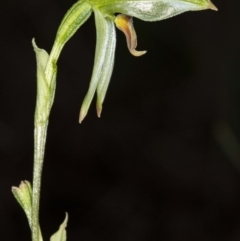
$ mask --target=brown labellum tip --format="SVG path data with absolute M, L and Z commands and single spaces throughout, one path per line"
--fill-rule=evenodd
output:
M 137 57 L 140 56 L 141 56 L 147 52 L 145 51 L 138 51 L 136 50 L 137 44 L 137 36 L 133 25 L 133 21 L 132 17 L 127 15 L 121 14 L 120 14 L 116 16 L 115 21 L 116 27 L 120 30 L 125 34 L 128 48 L 131 54 Z

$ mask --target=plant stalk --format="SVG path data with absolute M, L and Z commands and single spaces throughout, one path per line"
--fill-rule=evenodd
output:
M 40 198 L 41 180 L 44 157 L 47 131 L 48 123 L 49 122 L 47 122 L 42 125 L 37 124 L 36 126 L 35 124 L 34 137 L 34 161 L 33 180 L 33 184 L 32 205 L 32 241 L 41 241 L 42 237 L 39 224 L 39 208 Z
M 49 117 L 51 109 L 55 94 L 56 78 L 56 64 L 59 54 L 56 50 L 56 46 L 54 46 L 45 67 L 45 70 L 43 70 L 43 79 L 38 76 L 37 83 L 37 100 L 35 114 L 34 127 L 34 157 L 33 178 L 32 201 L 32 223 L 31 227 L 32 233 L 32 241 L 42 241 L 42 237 L 39 222 L 40 190 L 41 192 L 41 181 L 44 159 L 45 150 Z M 35 47 L 35 51 L 42 51 Z
M 47 132 L 49 117 L 55 94 L 57 67 L 57 62 L 62 49 L 65 44 L 73 35 L 77 30 L 91 15 L 91 5 L 86 1 L 79 1 L 72 6 L 65 16 L 60 26 L 52 49 L 49 56 L 46 51 L 38 48 L 33 39 L 33 44 L 37 57 L 37 99 L 34 125 L 35 123 L 34 136 L 34 157 L 32 203 L 32 223 L 31 227 L 32 233 L 32 241 L 42 241 L 42 239 L 39 222 L 39 208 L 40 200 L 41 180 L 44 158 L 45 149 Z

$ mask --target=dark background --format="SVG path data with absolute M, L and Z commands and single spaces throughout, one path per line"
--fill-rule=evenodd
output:
M 95 103 L 92 104 L 89 114 L 82 124 L 78 124 L 78 116 L 81 103 L 87 90 L 92 69 L 95 49 L 95 31 L 93 15 L 81 28 L 65 47 L 60 58 L 55 102 L 51 114 L 43 176 L 40 221 L 45 240 L 55 231 L 63 220 L 65 211 L 69 212 L 68 240 L 99 241 L 214 241 L 240 241 L 240 96 L 240 61 L 239 0 L 214 0 L 219 12 L 209 11 L 191 12 L 160 22 L 148 23 L 135 19 L 135 28 L 138 34 L 139 50 L 149 50 L 145 56 L 138 58 L 131 56 L 127 49 L 124 35 L 118 31 L 115 67 L 105 102 L 102 117 L 98 119 L 95 112 Z M 58 25 L 68 8 L 73 4 L 74 0 L 14 0 L 1 2 L 0 109 L 0 240 L 30 240 L 30 231 L 23 212 L 11 194 L 11 185 L 17 186 L 21 180 L 32 180 L 33 142 L 33 119 L 36 95 L 36 74 L 35 57 L 30 41 L 35 36 L 38 46 L 50 51 Z

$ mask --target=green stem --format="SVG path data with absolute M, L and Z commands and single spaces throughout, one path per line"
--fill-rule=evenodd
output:
M 55 94 L 57 66 L 57 62 L 62 49 L 65 44 L 73 35 L 77 30 L 91 15 L 91 5 L 85 1 L 79 1 L 72 6 L 65 16 L 58 30 L 56 38 L 52 49 L 49 56 L 46 51 L 38 48 L 33 40 L 34 49 L 37 55 L 37 100 L 35 114 L 34 146 L 34 162 L 33 179 L 32 202 L 32 223 L 31 227 L 32 231 L 32 241 L 42 241 L 42 239 L 39 222 L 39 208 L 40 198 L 41 180 L 46 140 L 49 117 Z
M 39 211 L 40 195 L 41 183 L 42 169 L 43 165 L 45 148 L 46 138 L 48 123 L 46 123 L 42 125 L 37 124 L 35 127 L 34 136 L 34 160 L 33 181 L 33 186 L 32 207 L 32 241 L 37 241 L 42 240 L 39 224 Z

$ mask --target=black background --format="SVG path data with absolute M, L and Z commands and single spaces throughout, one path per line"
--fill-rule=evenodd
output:
M 240 131 L 240 97 L 240 61 L 239 0 L 214 0 L 219 12 L 209 11 L 191 12 L 160 22 L 149 23 L 135 19 L 135 28 L 138 34 L 139 50 L 149 50 L 145 56 L 138 58 L 131 56 L 127 49 L 124 35 L 118 31 L 115 67 L 105 102 L 102 117 L 98 119 L 95 112 L 95 103 L 93 103 L 87 117 L 82 124 L 78 124 L 78 116 L 81 103 L 87 90 L 92 69 L 95 49 L 95 31 L 93 15 L 81 28 L 65 47 L 59 60 L 56 96 L 51 114 L 43 175 L 40 220 L 45 240 L 49 240 L 50 235 L 55 232 L 64 218 L 64 212 L 69 212 L 68 240 L 101 241 L 185 241 L 240 240 L 240 149 L 239 145 Z M 30 41 L 34 36 L 38 46 L 50 51 L 58 25 L 68 8 L 73 4 L 74 0 L 1 1 L 1 19 L 0 121 L 0 240 L 30 240 L 30 232 L 24 213 L 11 195 L 11 185 L 17 186 L 21 180 L 32 180 L 33 143 L 33 119 L 36 95 L 36 74 L 35 57 Z

